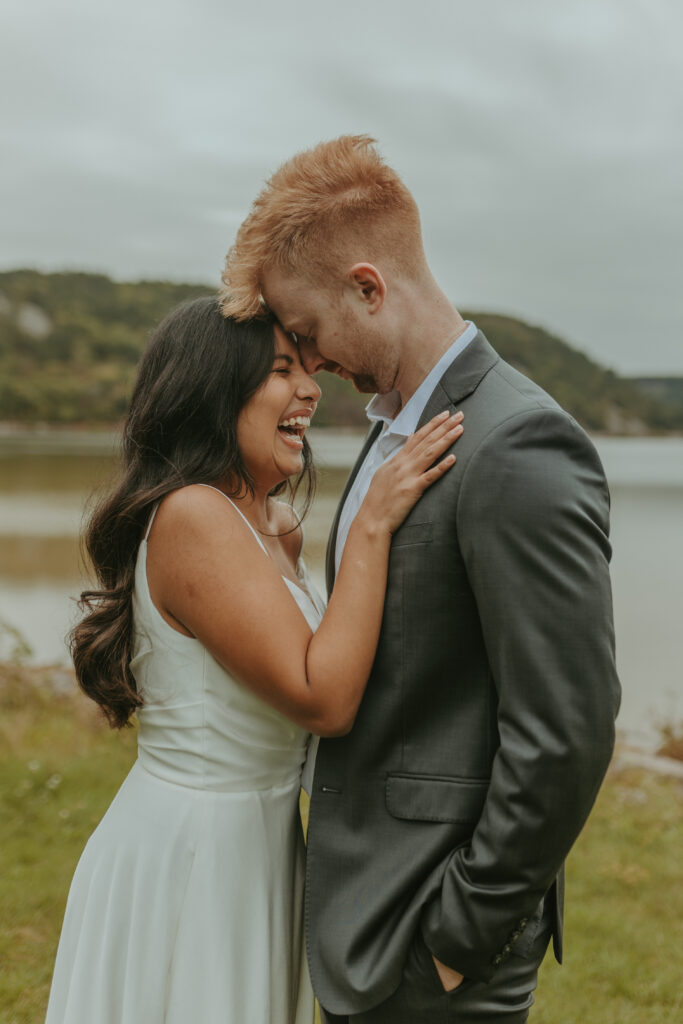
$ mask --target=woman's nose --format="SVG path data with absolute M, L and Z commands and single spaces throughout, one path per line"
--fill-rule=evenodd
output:
M 321 389 L 315 380 L 311 377 L 309 373 L 306 373 L 304 378 L 301 383 L 298 390 L 299 397 L 303 399 L 309 399 L 317 403 L 321 396 Z

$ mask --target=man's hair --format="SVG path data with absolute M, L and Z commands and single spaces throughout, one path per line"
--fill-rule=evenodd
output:
M 419 213 L 414 199 L 395 171 L 386 165 L 375 147 L 375 140 L 366 135 L 346 135 L 299 153 L 285 163 L 268 179 L 239 230 L 235 242 L 228 253 L 222 278 L 221 307 L 224 315 L 243 320 L 263 313 L 262 280 L 264 268 L 275 267 L 324 287 L 324 278 L 342 270 L 345 259 L 352 254 L 354 261 L 387 262 L 400 273 L 421 272 L 424 262 Z

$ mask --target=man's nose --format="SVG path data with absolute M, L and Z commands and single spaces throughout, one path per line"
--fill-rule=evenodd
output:
M 303 339 L 299 341 L 299 353 L 302 364 L 307 373 L 310 375 L 314 374 L 322 369 L 325 361 L 320 354 L 314 341 L 310 339 Z

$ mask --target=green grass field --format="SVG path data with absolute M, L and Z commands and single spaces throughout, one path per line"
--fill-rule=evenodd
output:
M 683 783 L 631 769 L 610 773 L 591 818 L 568 862 L 565 966 L 560 970 L 548 956 L 542 970 L 532 1022 L 541 1024 L 667 1024 L 683 1019 L 683 984 L 681 852 L 683 848 Z M 135 732 L 111 733 L 84 698 L 53 696 L 48 670 L 32 674 L 30 686 L 21 669 L 0 665 L 0 817 L 2 836 L 0 859 L 0 1024 L 37 1024 L 43 1020 L 61 919 L 72 872 L 85 843 L 135 757 Z

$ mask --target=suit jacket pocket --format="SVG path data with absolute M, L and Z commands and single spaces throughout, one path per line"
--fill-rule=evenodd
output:
M 419 523 L 408 523 L 401 526 L 394 536 L 392 542 L 391 548 L 410 545 L 430 543 L 432 539 L 433 529 L 433 522 L 421 522 Z
M 387 778 L 385 796 L 387 809 L 393 817 L 406 820 L 427 821 L 473 825 L 479 820 L 489 785 L 489 779 L 476 779 L 400 773 L 391 773 Z

